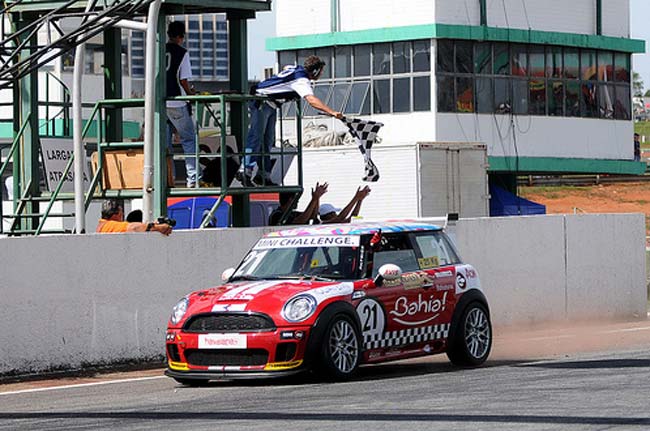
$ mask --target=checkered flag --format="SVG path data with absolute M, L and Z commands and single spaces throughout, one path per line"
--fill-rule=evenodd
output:
M 362 181 L 375 182 L 379 179 L 379 173 L 377 168 L 371 159 L 371 149 L 377 134 L 381 127 L 383 127 L 383 123 L 368 120 L 354 119 L 344 117 L 340 120 L 345 123 L 348 128 L 351 135 L 356 139 L 360 152 L 363 154 L 365 162 L 365 174 Z

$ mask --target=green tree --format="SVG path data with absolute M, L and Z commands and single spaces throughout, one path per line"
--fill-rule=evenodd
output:
M 644 84 L 642 79 L 639 73 L 635 72 L 633 72 L 633 84 L 632 82 L 633 96 L 636 97 L 642 97 L 644 93 Z

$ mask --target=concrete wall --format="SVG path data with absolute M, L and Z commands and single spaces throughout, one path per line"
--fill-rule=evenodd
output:
M 217 284 L 223 269 L 233 266 L 267 228 L 179 231 L 168 238 L 154 233 L 23 238 L 0 238 L 2 312 L 0 316 L 0 374 L 35 372 L 134 360 L 159 359 L 163 356 L 166 324 L 173 305 L 189 291 Z M 477 267 L 489 301 L 495 326 L 541 322 L 612 318 L 630 319 L 646 316 L 644 217 L 640 214 L 627 215 L 594 215 L 464 219 L 457 226 L 456 238 L 464 259 Z

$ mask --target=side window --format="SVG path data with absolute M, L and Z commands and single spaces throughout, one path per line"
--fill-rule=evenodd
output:
M 374 252 L 372 278 L 376 276 L 380 267 L 385 264 L 390 263 L 400 266 L 403 272 L 408 272 L 415 271 L 419 269 L 418 263 L 415 252 L 411 246 L 408 236 L 404 234 L 384 234 L 379 248 Z
M 427 269 L 459 263 L 459 259 L 455 252 L 441 232 L 429 232 L 431 233 L 420 234 L 415 236 L 415 241 L 419 250 L 417 257 L 419 269 Z

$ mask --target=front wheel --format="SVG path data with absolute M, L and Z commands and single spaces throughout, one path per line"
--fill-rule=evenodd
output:
M 359 365 L 361 354 L 361 342 L 358 330 L 353 320 L 349 316 L 340 314 L 333 317 L 329 323 L 323 337 L 321 346 L 320 359 L 320 368 L 326 377 L 336 380 L 346 380 L 353 376 L 357 370 Z
M 465 309 L 449 343 L 447 354 L 448 357 L 453 364 L 461 366 L 477 366 L 485 362 L 490 352 L 492 341 L 492 334 L 491 325 L 487 308 L 482 304 L 478 302 L 472 302 Z

